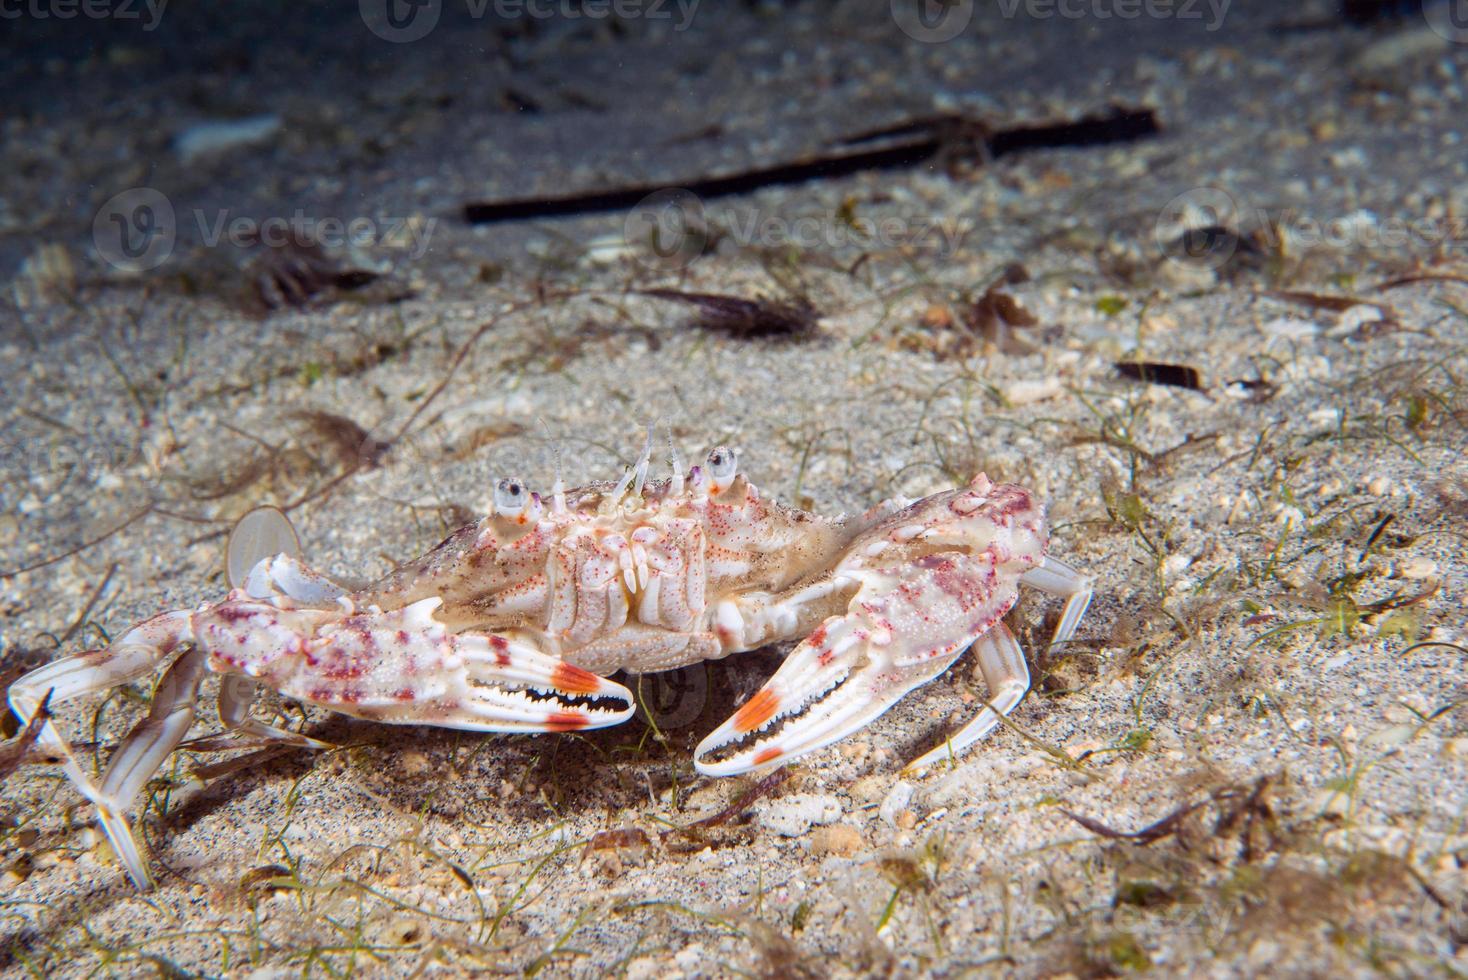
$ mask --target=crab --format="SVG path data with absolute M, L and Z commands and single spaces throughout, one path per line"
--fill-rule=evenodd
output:
M 254 532 L 230 539 L 231 590 L 223 599 L 147 618 L 104 648 L 70 656 L 33 671 L 11 685 L 8 702 L 22 722 L 40 724 L 37 740 L 97 809 L 102 826 L 134 884 L 146 889 L 152 882 L 126 816 L 133 801 L 193 725 L 202 679 L 220 673 L 218 715 L 225 728 L 239 735 L 310 749 L 330 744 L 250 716 L 262 686 L 305 703 L 370 721 L 494 732 L 567 732 L 617 725 L 634 716 L 634 695 L 609 675 L 664 671 L 786 641 L 798 641 L 770 679 L 695 748 L 694 765 L 703 775 L 725 776 L 765 769 L 823 748 L 873 722 L 905 694 L 937 677 L 971 647 L 991 696 L 979 714 L 907 768 L 957 757 L 1018 706 L 1031 684 L 1024 654 L 1003 620 L 1023 583 L 1066 599 L 1051 646 L 1070 640 L 1093 592 L 1087 577 L 1049 554 L 1044 507 L 1028 489 L 976 476 L 968 485 L 915 500 L 891 499 L 861 514 L 827 519 L 766 499 L 737 469 L 735 452 L 720 446 L 687 472 L 674 450 L 669 478 L 648 482 L 652 437 L 624 478 L 567 490 L 559 478 L 546 499 L 515 478 L 497 481 L 488 514 L 366 588 L 350 591 L 305 564 L 285 515 L 267 508 L 252 514 Z M 167 664 L 146 717 L 120 742 L 100 780 L 87 773 L 42 707 L 131 682 Z

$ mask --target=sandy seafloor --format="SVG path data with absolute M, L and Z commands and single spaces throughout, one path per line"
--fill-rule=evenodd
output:
M 689 456 L 726 441 L 764 493 L 828 514 L 935 491 L 978 471 L 1031 486 L 1049 502 L 1054 551 L 1096 578 L 1096 601 L 1065 656 L 1032 663 L 1037 687 L 1013 718 L 955 765 L 903 777 L 900 767 L 974 713 L 984 690 L 969 658 L 841 745 L 801 758 L 781 785 L 723 826 L 687 833 L 754 784 L 694 777 L 690 749 L 778 664 L 779 649 L 689 670 L 662 743 L 642 721 L 582 736 L 503 737 L 373 725 L 266 701 L 256 708 L 343 746 L 328 753 L 285 752 L 197 779 L 242 751 L 178 753 L 154 785 L 142 825 L 160 887 L 135 893 L 53 766 L 22 767 L 0 791 L 0 975 L 457 975 L 476 970 L 556 976 L 1458 975 L 1468 972 L 1468 637 L 1464 623 L 1468 330 L 1468 175 L 1461 136 L 1468 52 L 1411 18 L 1370 28 L 1281 29 L 1279 4 L 1234 6 L 1217 32 L 1178 22 L 1001 18 L 982 9 L 958 40 L 924 45 L 894 31 L 883 3 L 701 9 L 686 33 L 662 23 L 545 22 L 528 31 L 448 18 L 428 40 L 398 46 L 362 39 L 355 9 L 311 26 L 285 10 L 201 26 L 205 11 L 170 11 L 156 39 L 118 28 L 81 57 L 58 24 L 42 66 L 5 122 L 0 254 L 15 284 L 3 316 L 0 612 L 6 663 L 86 649 L 144 616 L 222 594 L 222 529 L 255 503 L 291 504 L 310 560 L 332 575 L 366 580 L 434 544 L 509 474 L 548 489 L 558 447 L 570 482 L 619 476 L 651 418 L 665 418 Z M 830 137 L 954 107 L 1001 123 L 1085 114 L 1113 104 L 1154 107 L 1167 131 L 1135 145 L 1025 154 L 955 177 L 917 167 L 762 192 L 709 205 L 716 223 L 811 216 L 818 234 L 798 247 L 736 233 L 682 271 L 621 245 L 623 215 L 469 228 L 455 217 L 461 201 L 689 177 L 812 150 Z M 426 253 L 370 248 L 390 282 L 263 316 L 242 306 L 249 255 L 202 243 L 188 228 L 160 268 L 131 276 L 103 262 L 89 237 L 93 215 L 115 192 L 158 188 L 181 213 L 409 218 L 430 231 Z M 1332 240 L 1243 247 L 1218 268 L 1161 254 L 1155 230 L 1173 198 L 1199 187 L 1227 191 L 1239 231 L 1320 223 Z M 689 309 L 625 293 L 653 285 L 757 297 L 803 293 L 823 314 L 814 337 L 780 342 L 731 338 L 692 327 Z M 951 320 L 1013 262 L 1030 274 L 1008 291 L 1037 317 L 1028 353 L 961 335 Z M 192 121 L 270 112 L 286 125 L 266 142 L 183 163 L 170 141 Z M 143 708 L 150 682 L 64 705 L 57 715 L 78 743 L 115 741 Z M 414 424 L 379 460 L 322 490 L 346 466 L 294 412 L 348 416 L 383 441 Z M 1197 367 L 1204 391 L 1122 380 L 1112 362 L 1136 357 Z M 1056 604 L 1027 597 L 1010 620 L 1033 653 Z M 839 215 L 892 220 L 909 241 L 854 242 Z M 1134 832 L 1195 804 L 1154 839 L 1105 839 L 1066 814 Z M 63 246 L 76 274 L 20 271 L 41 245 Z M 1352 310 L 1312 309 L 1280 290 L 1359 298 Z M 594 834 L 636 828 L 647 845 L 588 848 Z M 922 234 L 940 220 L 963 231 L 951 248 Z M 413 416 L 486 322 L 444 390 Z M 196 734 L 216 732 L 208 687 Z

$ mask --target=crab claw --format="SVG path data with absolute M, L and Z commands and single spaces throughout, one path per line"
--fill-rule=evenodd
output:
M 478 633 L 450 634 L 432 615 L 442 600 L 432 596 L 396 610 L 352 610 L 307 637 L 294 664 L 272 683 L 285 694 L 347 714 L 387 723 L 424 724 L 479 731 L 518 732 L 556 732 L 610 726 L 630 719 L 636 706 L 628 689 L 507 636 Z
M 772 678 L 729 719 L 700 743 L 694 756 L 697 769 L 706 775 L 729 775 L 747 772 L 819 749 L 865 726 L 907 693 L 942 673 L 974 640 L 993 628 L 1016 599 L 1009 575 L 997 572 L 995 554 L 986 551 L 974 554 L 951 552 L 926 555 L 894 568 L 849 573 L 863 581 L 844 616 L 831 617 L 794 649 Z
M 469 634 L 454 637 L 457 650 L 466 660 L 469 678 L 468 695 L 461 700 L 462 717 L 434 721 L 439 725 L 488 731 L 533 731 L 560 732 L 612 726 L 629 720 L 636 710 L 632 693 L 625 687 L 572 664 L 500 636 Z

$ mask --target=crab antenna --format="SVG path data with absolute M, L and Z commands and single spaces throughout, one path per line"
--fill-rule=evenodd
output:
M 670 421 L 667 428 L 669 451 L 669 459 L 672 469 L 672 477 L 669 492 L 673 495 L 681 495 L 684 490 L 684 478 L 683 459 L 674 442 L 674 436 Z
M 641 497 L 650 462 L 656 421 L 649 424 L 643 449 L 635 469 L 635 480 L 632 487 L 632 495 Z
M 560 445 L 552 437 L 548 426 L 543 417 L 536 419 L 545 431 L 547 438 L 551 443 L 555 459 L 555 478 L 552 488 L 552 512 L 556 514 L 567 514 L 567 507 L 563 477 L 562 456 Z

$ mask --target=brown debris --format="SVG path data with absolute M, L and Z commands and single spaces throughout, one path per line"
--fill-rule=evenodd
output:
M 1019 355 L 1034 353 L 1038 349 L 1035 342 L 1019 333 L 1038 327 L 1040 320 L 1006 291 L 1005 287 L 1027 282 L 1031 276 L 1023 264 L 1013 263 L 976 299 L 966 293 L 957 304 L 957 314 L 946 305 L 932 305 L 924 312 L 922 323 L 931 333 L 932 340 L 921 345 L 941 357 L 968 357 L 985 344 L 1001 353 Z
M 350 418 L 320 410 L 301 410 L 290 413 L 292 417 L 305 422 L 308 429 L 332 448 L 344 466 L 352 470 L 360 468 L 373 469 L 380 465 L 391 444 L 371 437 L 366 430 Z
M 1231 785 L 1214 790 L 1203 800 L 1180 807 L 1155 822 L 1135 831 L 1117 830 L 1095 819 L 1083 816 L 1063 808 L 1059 811 L 1094 834 L 1110 840 L 1126 840 L 1140 847 L 1181 832 L 1188 816 L 1211 804 L 1233 804 L 1220 807 L 1220 814 L 1213 829 L 1213 837 L 1223 837 L 1239 832 L 1243 840 L 1242 858 L 1248 863 L 1256 856 L 1254 836 L 1255 830 L 1264 829 L 1274 836 L 1275 814 L 1269 802 L 1269 791 L 1275 776 L 1267 775 L 1260 777 L 1251 788 Z
M 1190 366 L 1148 361 L 1123 361 L 1115 363 L 1115 368 L 1124 378 L 1145 383 L 1177 387 L 1195 391 L 1202 391 L 1201 377 L 1198 370 Z
M 820 314 L 806 302 L 782 303 L 766 299 L 749 300 L 728 295 L 687 292 L 668 289 L 635 290 L 637 295 L 690 304 L 698 310 L 694 326 L 702 329 L 725 334 L 736 339 L 803 339 L 815 333 Z
M 765 776 L 744 792 L 730 805 L 718 813 L 689 825 L 662 832 L 660 838 L 672 853 L 691 853 L 709 847 L 715 848 L 748 843 L 753 840 L 753 832 L 741 827 L 731 834 L 714 832 L 722 830 L 725 825 L 744 814 L 759 799 L 770 794 L 790 777 L 790 767 L 782 766 Z
M 637 207 L 647 196 L 675 185 L 702 200 L 747 194 L 763 188 L 834 179 L 866 171 L 912 167 L 935 160 L 951 173 L 1012 154 L 1041 149 L 1100 146 L 1149 138 L 1162 131 L 1154 110 L 1113 108 L 1106 114 L 1056 122 L 997 129 L 977 119 L 955 114 L 921 117 L 836 140 L 825 152 L 721 175 L 684 180 L 673 184 L 630 184 L 560 196 L 473 202 L 463 205 L 462 214 L 468 223 L 477 224 L 624 211 Z
M 261 250 L 247 265 L 246 274 L 252 283 L 256 299 L 265 312 L 301 307 L 334 293 L 358 290 L 380 279 L 380 273 L 350 266 L 331 254 L 313 237 L 293 233 L 285 243 L 278 245 L 257 239 L 255 243 Z
M 1001 352 L 1019 354 L 1034 352 L 1035 347 L 1032 343 L 1015 334 L 1015 330 L 1037 327 L 1040 321 L 1008 293 L 1003 291 L 1004 286 L 1015 285 L 1028 281 L 1029 273 L 1022 265 L 1015 264 L 1008 267 L 997 281 L 963 313 L 963 322 L 972 335 L 996 346 Z
M 52 692 L 48 691 L 39 705 L 35 714 L 19 737 L 17 741 L 0 749 L 0 781 L 4 780 L 27 759 L 31 749 L 38 738 L 44 724 L 49 717 L 49 703 Z

